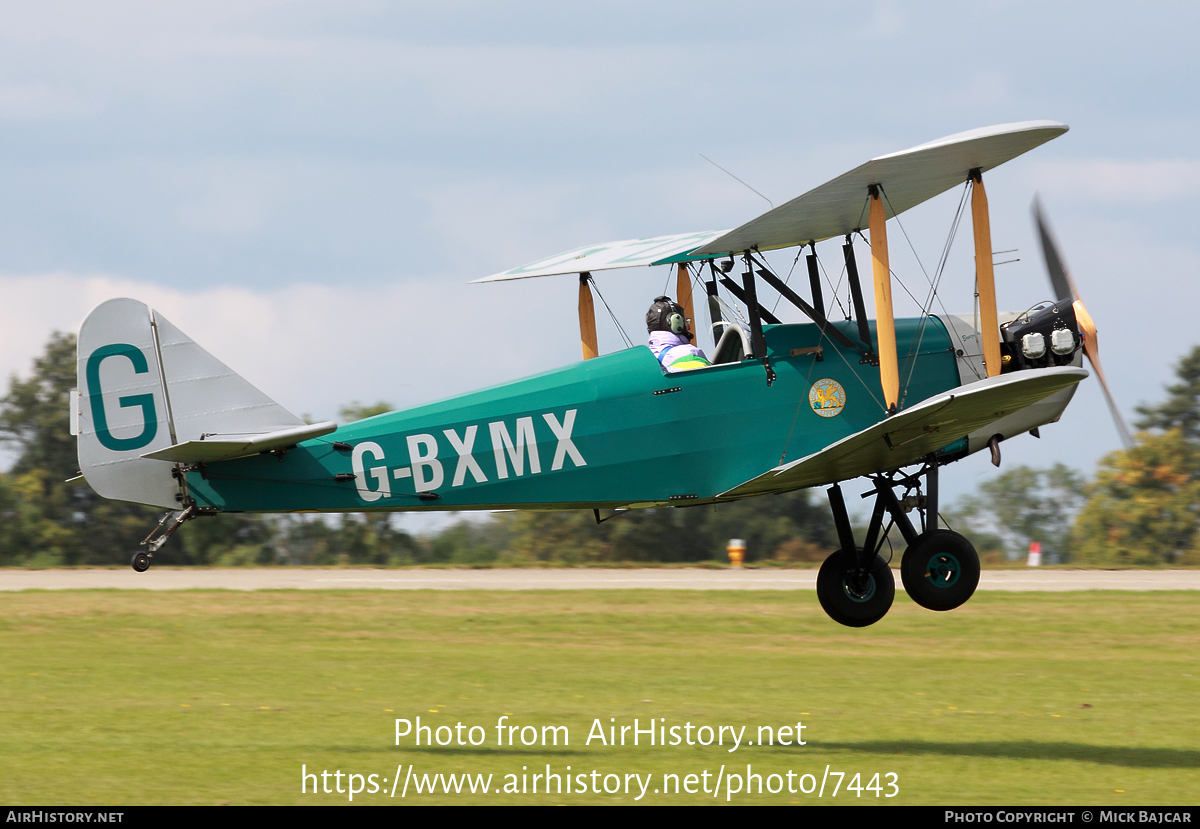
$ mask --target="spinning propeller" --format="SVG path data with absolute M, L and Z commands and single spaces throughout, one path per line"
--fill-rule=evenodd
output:
M 1085 354 L 1094 370 L 1102 388 L 1107 404 L 1123 444 L 1127 450 L 1134 445 L 1130 430 L 1119 410 L 1105 377 L 1099 358 L 1096 326 L 1086 309 L 1042 211 L 1040 200 L 1035 196 L 1033 210 L 1047 268 L 1056 299 L 1068 297 L 1072 300 L 1077 322 L 1083 335 L 1083 346 Z

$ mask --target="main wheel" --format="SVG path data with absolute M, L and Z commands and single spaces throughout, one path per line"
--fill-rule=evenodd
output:
M 134 554 L 132 558 L 131 565 L 136 572 L 144 572 L 149 569 L 151 562 L 149 555 L 143 551 L 139 551 Z
M 906 592 L 918 604 L 933 611 L 946 611 L 959 607 L 971 597 L 977 586 L 980 574 L 979 558 L 972 544 L 963 536 L 948 530 L 939 529 L 923 533 L 903 554 L 901 565 L 902 580 Z
M 865 571 L 859 569 L 856 555 L 839 550 L 830 555 L 821 566 L 817 578 L 818 599 L 826 613 L 836 622 L 849 627 L 866 627 L 878 621 L 888 612 L 893 602 L 895 593 L 894 577 L 887 562 L 878 555 Z

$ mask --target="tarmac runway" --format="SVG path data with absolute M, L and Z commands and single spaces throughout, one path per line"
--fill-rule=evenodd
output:
M 543 569 L 389 569 L 325 568 L 231 568 L 225 569 L 153 567 L 141 575 L 130 569 L 0 569 L 0 591 L 96 589 L 194 590 L 198 589 L 253 590 L 299 589 L 308 590 L 378 589 L 387 590 L 570 590 L 599 589 L 724 590 L 815 590 L 817 569 L 691 569 L 659 568 L 631 569 L 567 568 Z M 1100 570 L 1032 569 L 983 571 L 978 590 L 1063 592 L 1085 590 L 1200 590 L 1200 570 Z M 899 570 L 893 572 L 899 585 Z

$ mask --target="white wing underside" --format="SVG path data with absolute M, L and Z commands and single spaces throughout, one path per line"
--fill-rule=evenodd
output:
M 1067 125 L 1051 121 L 1029 121 L 988 127 L 952 135 L 906 150 L 876 158 L 730 231 L 711 231 L 619 241 L 578 248 L 472 282 L 480 283 L 669 263 L 736 254 L 752 249 L 763 251 L 808 244 L 860 230 L 865 223 L 868 186 L 882 185 L 888 219 L 965 182 L 973 168 L 986 172 L 1068 131 Z
M 888 219 L 965 182 L 972 169 L 990 170 L 1068 131 L 1067 125 L 1051 121 L 1030 121 L 983 128 L 953 135 L 903 151 L 876 158 L 772 210 L 693 251 L 693 256 L 718 255 L 750 249 L 769 250 L 794 246 L 845 235 L 865 227 L 868 186 L 881 185 L 885 195 L 884 210 Z
M 587 246 L 562 253 L 507 271 L 471 281 L 477 283 L 504 281 L 542 276 L 589 272 L 602 270 L 659 264 L 689 252 L 727 233 L 723 230 L 679 234 L 642 239 L 627 240 Z
M 918 404 L 809 456 L 775 468 L 723 493 L 719 497 L 736 497 L 786 491 L 840 481 L 906 466 L 955 441 L 1079 382 L 1089 375 L 1083 368 L 1066 366 L 1017 372 L 990 378 L 966 385 Z

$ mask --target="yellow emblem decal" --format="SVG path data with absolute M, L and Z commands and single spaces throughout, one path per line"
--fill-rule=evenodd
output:
M 834 417 L 842 411 L 846 402 L 846 394 L 842 385 L 834 379 L 818 379 L 810 389 L 809 398 L 810 405 L 816 414 L 823 417 Z

